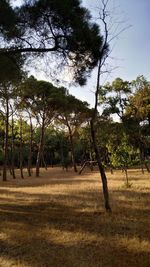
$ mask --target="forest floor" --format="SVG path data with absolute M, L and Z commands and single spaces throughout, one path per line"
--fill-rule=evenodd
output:
M 49 168 L 48 171 L 42 169 L 40 178 L 30 178 L 26 176 L 24 180 L 19 177 L 15 180 L 10 179 L 6 182 L 0 181 L 0 267 L 108 267 L 150 267 L 150 175 L 146 171 L 143 175 L 140 170 L 129 170 L 129 177 L 132 186 L 128 189 L 124 187 L 125 174 L 120 171 L 116 171 L 113 175 L 108 172 L 108 183 L 110 191 L 110 199 L 113 212 L 110 214 L 106 214 L 103 206 L 103 198 L 100 179 L 98 172 L 86 170 L 80 176 L 71 170 L 67 172 L 59 168 Z

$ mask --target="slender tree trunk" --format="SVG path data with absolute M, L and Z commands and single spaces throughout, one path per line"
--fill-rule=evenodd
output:
M 142 174 L 144 174 L 144 168 L 143 159 L 142 155 L 140 155 L 141 167 Z
M 149 168 L 148 163 L 145 162 L 145 166 L 147 170 L 148 173 L 150 173 L 150 166 Z
M 60 145 L 61 159 L 61 164 L 64 171 L 65 165 L 65 163 L 63 150 L 62 137 L 60 141 Z
M 8 157 L 8 140 L 9 124 L 9 107 L 8 98 L 6 98 L 6 112 L 5 127 L 5 131 L 4 146 L 4 156 L 3 171 L 3 181 L 7 181 L 7 173 Z
M 12 177 L 12 170 L 11 165 L 8 159 L 9 172 Z
M 37 157 L 36 164 L 36 177 L 39 177 L 40 171 L 40 165 L 42 157 L 43 148 L 44 138 L 45 123 L 45 119 L 43 116 L 41 131 L 40 141 L 39 144 Z
M 11 133 L 12 137 L 11 142 L 11 168 L 13 179 L 17 178 L 16 177 L 14 167 L 14 122 L 13 115 L 12 113 L 12 118 Z
M 90 164 L 90 168 L 92 172 L 93 170 L 93 165 L 92 160 L 93 162 L 92 155 L 91 143 L 91 139 L 90 141 L 90 149 L 89 154 L 91 163 Z
M 43 150 L 42 152 L 42 156 L 41 156 L 43 164 L 43 168 L 44 166 L 47 171 L 47 165 L 45 160 Z
M 100 57 L 98 65 L 97 78 L 97 82 L 95 94 L 95 105 L 90 123 L 91 129 L 91 135 L 96 158 L 98 164 L 99 170 L 101 177 L 103 189 L 104 201 L 105 208 L 107 212 L 111 212 L 111 209 L 109 199 L 109 194 L 107 182 L 107 178 L 106 176 L 104 167 L 101 161 L 101 160 L 98 149 L 96 138 L 96 128 L 95 124 L 97 117 L 98 96 L 99 94 L 100 84 L 101 70 L 103 63 L 102 64 L 102 60 Z M 108 32 L 107 31 L 107 26 L 105 22 L 105 38 L 101 53 L 103 54 L 103 51 L 107 42 L 107 36 Z
M 21 178 L 24 179 L 23 170 L 23 147 L 22 132 L 22 114 L 20 117 L 20 170 Z
M 140 144 L 140 148 L 139 146 L 140 154 L 141 168 L 142 174 L 144 174 L 144 152 L 143 147 L 141 142 Z
M 50 157 L 50 164 L 52 169 L 53 167 L 53 163 L 54 155 L 53 154 L 55 153 L 51 152 Z
M 126 177 L 126 186 L 129 187 L 129 181 L 128 174 L 127 167 L 124 167 L 124 169 Z
M 111 166 L 110 169 L 111 174 L 114 174 L 113 169 Z
M 68 123 L 67 127 L 68 125 L 69 135 L 71 147 L 71 151 L 72 161 L 75 173 L 76 171 L 77 173 L 77 168 L 75 160 L 75 158 L 74 145 L 73 138 L 70 126 L 69 125 Z
M 91 120 L 91 133 L 93 144 L 94 149 L 96 157 L 96 159 L 98 163 L 99 170 L 101 175 L 102 184 L 103 188 L 103 193 L 104 197 L 105 207 L 106 211 L 111 212 L 111 209 L 109 201 L 109 195 L 107 183 L 107 178 L 105 173 L 104 166 L 103 166 L 100 158 L 98 149 L 96 141 L 95 131 L 94 126 L 93 120 Z
M 33 127 L 31 117 L 29 114 L 30 122 L 30 134 L 29 149 L 28 164 L 28 169 L 27 167 L 28 172 L 28 176 L 31 177 L 32 175 L 32 153 L 33 139 Z

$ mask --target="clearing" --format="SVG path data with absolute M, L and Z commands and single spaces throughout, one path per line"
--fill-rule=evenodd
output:
M 49 168 L 48 171 L 42 170 L 40 178 L 30 177 L 26 177 L 23 181 L 19 177 L 19 172 L 17 179 L 13 181 L 10 178 L 8 182 L 0 182 L 0 267 L 108 267 L 150 267 L 150 176 L 146 171 L 143 175 L 140 170 L 130 170 L 129 173 L 131 188 L 127 189 L 123 186 L 125 177 L 124 173 L 117 171 L 113 174 L 107 173 L 110 192 L 110 198 L 113 211 L 111 215 L 105 213 L 103 206 L 103 197 L 101 189 L 101 184 L 98 172 L 90 172 L 87 170 L 80 176 L 72 171 L 65 172 L 60 168 Z

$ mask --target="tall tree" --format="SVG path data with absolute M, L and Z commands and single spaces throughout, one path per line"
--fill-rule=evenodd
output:
M 120 119 L 121 120 L 122 120 L 124 115 L 125 109 L 129 102 L 129 97 L 132 91 L 132 87 L 130 82 L 126 81 L 124 81 L 120 78 L 116 78 L 112 83 L 108 83 L 101 88 L 99 96 L 100 102 L 103 106 L 103 114 L 108 116 L 113 114 L 117 114 Z M 102 96 L 101 94 L 102 92 Z
M 136 80 L 132 81 L 132 85 L 134 90 L 134 94 L 130 97 L 129 102 L 129 104 L 126 110 L 126 113 L 130 114 L 131 116 L 136 118 L 139 122 L 147 121 L 150 127 L 150 82 L 145 79 L 144 76 L 138 76 Z
M 128 130 L 133 141 L 135 147 L 139 147 L 138 148 L 140 152 L 140 156 L 142 168 L 142 173 L 143 171 L 143 163 L 144 165 L 144 162 L 148 172 L 150 172 L 150 170 L 146 160 L 148 156 L 148 152 L 150 149 L 150 137 L 149 139 L 150 131 L 150 82 L 145 79 L 144 76 L 139 76 L 131 83 L 133 88 L 134 93 L 130 96 L 128 105 L 126 107 L 124 119 L 127 124 L 128 122 Z M 137 126 L 133 128 L 132 124 L 133 125 Z
M 21 70 L 23 62 L 21 57 L 14 57 L 16 56 L 11 57 L 0 55 L 0 93 L 1 111 L 5 124 L 5 129 L 4 150 L 4 154 L 3 175 L 3 180 L 6 181 L 7 177 L 6 172 L 7 174 L 8 156 L 8 143 L 9 123 L 9 118 L 11 114 L 10 111 L 11 100 L 15 98 L 16 86 L 18 82 L 22 79 L 22 70 Z
M 65 95 L 64 97 L 59 100 L 60 106 L 59 110 L 58 111 L 58 117 L 57 115 L 58 120 L 62 123 L 67 127 L 70 141 L 71 148 L 72 162 L 74 167 L 74 171 L 77 172 L 77 169 L 75 157 L 74 138 L 74 136 L 76 132 L 82 124 L 86 122 L 87 118 L 89 118 L 89 113 L 88 104 L 85 102 L 83 102 L 80 100 L 71 95 Z
M 63 88 L 57 88 L 50 83 L 45 81 L 39 81 L 37 80 L 32 76 L 26 80 L 20 87 L 21 93 L 21 102 L 25 103 L 25 106 L 30 108 L 32 114 L 37 121 L 41 128 L 40 139 L 38 147 L 37 159 L 36 164 L 36 174 L 37 178 L 39 176 L 40 166 L 41 161 L 43 157 L 44 151 L 44 140 L 45 130 L 52 120 L 55 114 L 56 110 L 56 106 L 58 105 L 57 100 L 57 98 L 59 98 L 65 94 L 65 89 Z
M 105 172 L 104 167 L 101 160 L 100 155 L 97 144 L 96 123 L 98 112 L 98 100 L 99 96 L 102 86 L 102 77 L 104 73 L 107 73 L 111 71 L 106 68 L 107 62 L 106 62 L 112 50 L 112 45 L 114 40 L 118 37 L 120 33 L 126 29 L 126 27 L 121 29 L 122 25 L 118 23 L 116 27 L 116 21 L 112 19 L 112 17 L 109 8 L 110 1 L 108 0 L 101 0 L 100 6 L 99 9 L 99 19 L 101 27 L 103 30 L 103 41 L 101 46 L 99 50 L 99 58 L 97 66 L 97 76 L 95 92 L 95 103 L 91 120 L 91 133 L 93 141 L 93 144 L 98 164 L 102 182 L 104 198 L 105 205 L 106 211 L 110 212 L 111 210 L 109 199 L 109 194 L 107 182 L 107 178 Z M 114 26 L 113 24 L 114 21 Z
M 98 97 L 101 86 L 101 83 L 102 69 L 107 58 L 109 54 L 108 45 L 108 25 L 106 20 L 107 14 L 107 5 L 108 1 L 103 0 L 102 3 L 102 12 L 100 12 L 100 20 L 102 23 L 104 27 L 104 36 L 102 45 L 99 50 L 99 58 L 97 68 L 97 77 L 95 93 L 95 103 L 90 123 L 91 127 L 91 135 L 94 149 L 96 157 L 96 159 L 98 163 L 99 170 L 101 177 L 103 189 L 104 198 L 105 206 L 106 211 L 111 212 L 111 209 L 109 199 L 109 194 L 107 182 L 107 178 L 105 172 L 104 167 L 101 160 L 99 151 L 97 143 L 97 133 L 96 124 L 98 112 Z
M 0 34 L 2 40 L 0 50 L 0 54 L 11 55 L 18 54 L 22 54 L 28 58 L 38 56 L 42 57 L 46 54 L 51 56 L 51 61 L 47 60 L 54 66 L 54 62 L 60 63 L 61 67 L 65 65 L 71 66 L 74 79 L 81 84 L 85 83 L 87 76 L 92 69 L 96 66 L 99 54 L 99 49 L 102 44 L 102 38 L 99 32 L 99 28 L 95 23 L 91 22 L 91 17 L 89 11 L 81 6 L 80 0 L 66 0 L 62 1 L 58 0 L 41 0 L 27 1 L 19 7 L 15 8 L 11 6 L 10 1 L 2 0 L 3 4 L 0 15 L 2 18 L 0 21 Z M 2 14 L 6 14 L 6 17 Z

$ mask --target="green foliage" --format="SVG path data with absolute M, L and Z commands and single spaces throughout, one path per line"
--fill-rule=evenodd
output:
M 135 92 L 130 98 L 129 100 L 129 104 L 127 107 L 126 111 L 126 115 L 136 118 L 139 122 L 141 122 L 145 120 L 147 120 L 150 126 L 150 82 L 147 81 L 143 76 L 139 76 L 136 80 L 132 82 L 132 84 L 136 91 Z
M 19 34 L 16 24 L 17 23 L 17 19 L 15 11 L 10 4 L 10 1 L 8 0 L 1 0 L 0 5 L 0 34 L 1 38 L 3 36 L 6 40 L 10 40 L 15 37 Z
M 117 114 L 122 120 L 124 113 L 125 107 L 127 106 L 128 102 L 128 96 L 131 92 L 131 85 L 128 81 L 124 81 L 120 78 L 116 78 L 111 84 L 109 83 L 108 83 L 99 90 L 100 105 L 101 104 L 104 106 L 103 113 L 104 116 L 108 116 L 112 114 Z
M 80 0 L 66 0 L 62 1 L 58 0 L 44 0 L 26 1 L 21 7 L 15 8 L 11 7 L 7 0 L 2 0 L 3 6 L 0 13 L 1 20 L 0 23 L 1 29 L 0 33 L 3 38 L 11 37 L 11 42 L 5 41 L 5 46 L 1 45 L 0 52 L 6 54 L 13 54 L 25 52 L 27 58 L 31 57 L 31 53 L 34 56 L 43 57 L 45 53 L 50 53 L 56 60 L 58 64 L 56 66 L 70 64 L 74 77 L 75 81 L 82 85 L 84 84 L 89 73 L 96 65 L 100 55 L 100 49 L 103 43 L 103 39 L 99 32 L 99 28 L 96 23 L 91 22 L 91 17 L 88 10 L 81 6 Z M 6 20 L 5 18 L 3 14 L 6 14 Z
M 63 123 L 68 127 L 69 124 L 69 126 L 73 132 L 83 123 L 85 123 L 90 117 L 90 109 L 88 108 L 88 104 L 87 102 L 83 102 L 80 100 L 71 95 L 65 95 L 65 96 L 60 98 L 58 111 L 58 115 L 57 117 L 59 121 Z
M 24 62 L 22 57 L 18 55 L 9 56 L 7 55 L 1 55 L 0 53 L 0 84 L 12 83 L 14 84 L 21 81 L 23 74 L 22 67 Z
M 70 163 L 69 155 L 69 151 L 70 147 L 69 144 L 68 139 L 65 132 L 56 130 L 53 126 L 49 126 L 46 130 L 45 137 L 45 149 L 44 149 L 46 157 L 49 163 L 54 164 L 61 164 L 64 166 L 65 166 Z
M 55 114 L 57 109 L 60 107 L 60 102 L 61 98 L 65 96 L 66 90 L 66 89 L 62 87 L 60 88 L 55 87 L 53 84 L 45 81 L 39 81 L 37 80 L 32 76 L 28 78 L 20 85 L 19 89 L 20 93 L 19 92 L 20 99 L 19 104 L 18 106 L 26 109 L 31 112 L 32 115 L 36 118 L 39 123 L 40 123 L 42 118 L 43 120 L 44 118 L 45 124 L 48 124 L 51 120 Z
M 133 164 L 133 160 L 136 156 L 134 148 L 130 145 L 129 145 L 127 136 L 124 133 L 123 135 L 119 141 L 119 142 L 116 147 L 114 141 L 116 140 L 113 140 L 113 143 L 109 143 L 108 147 L 110 154 L 110 160 L 113 166 L 116 167 L 126 167 L 126 168 Z M 118 140 L 117 141 L 118 143 Z

